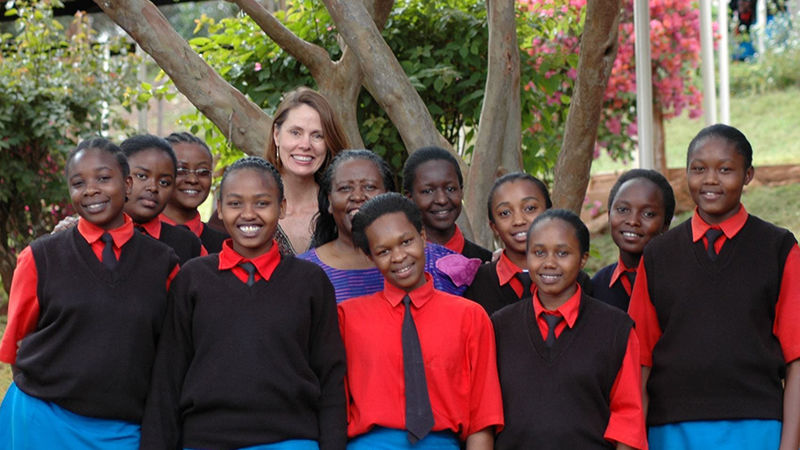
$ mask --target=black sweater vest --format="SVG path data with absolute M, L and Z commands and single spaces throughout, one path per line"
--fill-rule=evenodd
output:
M 199 238 L 209 254 L 214 253 L 219 253 L 225 240 L 229 237 L 227 234 L 216 230 L 205 223 L 203 225 L 203 230 Z
M 785 369 L 781 348 L 773 330 L 775 311 L 785 260 L 795 241 L 791 233 L 751 215 L 739 233 L 724 244 L 716 261 L 708 259 L 702 240 L 692 243 L 690 219 L 650 242 L 644 253 L 649 292 L 663 334 L 653 349 L 653 365 L 647 388 L 650 396 L 648 423 L 654 425 L 694 420 L 781 419 L 783 392 L 781 382 Z
M 497 312 L 492 317 L 496 337 L 498 368 L 503 398 L 505 425 L 496 440 L 495 449 L 578 449 L 615 448 L 603 438 L 610 416 L 610 393 L 624 357 L 632 324 L 630 318 L 623 312 L 583 294 L 578 317 L 573 328 L 566 327 L 550 350 L 546 347 L 536 322 L 532 301 L 518 302 Z
M 609 283 L 612 275 L 618 263 L 614 263 L 599 270 L 592 279 L 592 287 L 593 291 L 591 295 L 595 298 L 603 302 L 616 307 L 624 311 L 628 311 L 630 297 L 619 279 L 613 286 L 609 287 Z
M 492 252 L 470 241 L 465 239 L 464 247 L 461 252 L 462 255 L 468 258 L 477 258 L 484 262 L 490 262 L 492 257 Z
M 344 349 L 339 332 L 334 289 L 324 272 L 315 264 L 285 255 L 268 281 L 261 280 L 249 287 L 228 270 L 219 271 L 219 254 L 192 259 L 181 269 L 170 291 L 172 303 L 160 343 L 142 429 L 142 449 L 207 448 L 240 448 L 292 439 L 320 440 L 320 448 L 343 449 L 346 441 L 346 411 L 343 379 L 346 367 Z
M 161 225 L 161 232 L 158 240 L 171 247 L 175 252 L 179 259 L 181 265 L 191 259 L 201 255 L 201 241 L 197 236 L 185 227 L 175 226 L 162 222 Z
M 111 272 L 99 261 L 75 226 L 71 230 L 37 239 L 31 245 L 37 271 L 40 314 L 35 330 L 21 341 L 15 368 L 14 382 L 26 393 L 84 416 L 140 422 L 148 389 L 155 350 L 166 307 L 166 285 L 168 277 L 177 263 L 177 258 L 171 248 L 137 232 L 123 247 L 118 266 Z

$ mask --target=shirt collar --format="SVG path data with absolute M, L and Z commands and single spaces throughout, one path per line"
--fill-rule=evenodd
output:
M 511 279 L 515 278 L 516 274 L 525 271 L 519 267 L 508 258 L 505 251 L 503 251 L 497 263 L 496 268 L 497 275 L 501 286 L 507 284 Z
M 727 239 L 731 239 L 742 229 L 746 222 L 749 215 L 745 209 L 744 205 L 740 204 L 740 208 L 736 214 L 712 228 L 720 228 Z M 697 206 L 691 219 L 692 237 L 693 242 L 699 241 L 712 226 L 704 221 L 700 216 Z
M 281 258 L 277 242 L 273 239 L 271 248 L 263 254 L 249 260 L 241 255 L 232 248 L 232 239 L 229 238 L 224 241 L 221 252 L 220 250 L 218 270 L 229 270 L 243 262 L 248 261 L 252 262 L 255 266 L 257 271 L 264 279 L 268 280 L 271 276 L 279 263 Z
M 124 221 L 120 227 L 110 230 L 106 230 L 88 221 L 81 217 L 78 222 L 78 231 L 90 245 L 99 240 L 103 234 L 107 232 L 112 236 L 115 247 L 120 248 L 132 238 L 134 231 L 133 222 L 129 215 L 123 213 Z
M 562 316 L 569 327 L 572 328 L 577 319 L 580 303 L 582 293 L 580 284 L 576 283 L 577 287 L 576 291 L 567 301 L 554 311 L 549 311 L 544 308 L 538 298 L 538 292 L 534 291 L 533 302 L 535 316 L 538 318 L 545 312 Z
M 148 235 L 156 239 L 159 239 L 162 227 L 161 226 L 162 220 L 158 217 L 156 217 L 151 220 L 145 223 L 140 224 L 136 224 L 136 226 L 142 229 Z
M 389 283 L 388 281 L 384 280 L 384 287 L 383 294 L 387 301 L 394 307 L 395 307 L 402 302 L 404 297 L 407 295 L 411 298 L 411 303 L 418 309 L 424 306 L 433 296 L 435 291 L 434 288 L 432 278 L 429 273 L 424 274 L 426 281 L 422 286 L 410 292 L 408 292 Z
M 632 268 L 626 267 L 621 258 L 617 261 L 617 265 L 612 273 L 608 287 L 612 287 L 621 276 L 626 272 L 632 272 L 636 273 L 636 267 Z
M 197 213 L 190 219 L 183 224 L 179 224 L 162 213 L 159 216 L 160 220 L 168 224 L 173 225 L 181 225 L 185 226 L 197 236 L 199 237 L 203 232 L 204 224 L 199 213 Z
M 465 244 L 465 239 L 462 232 L 456 224 L 454 234 L 443 246 L 457 253 L 461 253 L 463 251 Z

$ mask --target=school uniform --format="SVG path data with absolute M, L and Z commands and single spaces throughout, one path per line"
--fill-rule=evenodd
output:
M 337 324 L 334 291 L 326 276 L 316 265 L 295 258 L 281 256 L 275 241 L 267 253 L 249 261 L 255 266 L 252 285 L 248 286 L 249 274 L 238 264 L 248 261 L 233 250 L 232 241 L 227 240 L 220 253 L 193 259 L 185 265 L 170 291 L 172 306 L 168 314 L 153 373 L 153 380 L 142 428 L 142 449 L 207 448 L 227 449 L 279 443 L 318 444 L 321 449 L 344 449 L 346 420 L 343 380 L 345 367 L 344 352 Z
M 703 221 L 696 210 L 692 218 L 652 241 L 645 250 L 631 298 L 630 311 L 642 342 L 641 365 L 652 367 L 648 383 L 649 405 L 648 420 L 652 448 L 670 448 L 712 444 L 716 448 L 777 448 L 780 439 L 783 399 L 782 381 L 786 364 L 800 358 L 800 323 L 790 318 L 800 317 L 800 287 L 796 275 L 800 269 L 800 251 L 791 233 L 751 215 L 741 206 L 737 214 L 716 226 L 724 234 L 713 243 L 717 255 L 713 260 L 708 254 L 706 232 L 711 226 Z
M 458 226 L 456 225 L 454 234 L 449 241 L 443 244 L 443 246 L 455 252 L 463 255 L 468 258 L 475 258 L 479 259 L 483 262 L 490 262 L 492 258 L 492 252 L 466 239 Z
M 492 318 L 496 337 L 499 373 L 506 421 L 504 430 L 498 434 L 495 445 L 496 449 L 518 449 L 523 448 L 552 449 L 573 448 L 577 449 L 614 448 L 617 441 L 642 450 L 647 448 L 641 399 L 641 374 L 638 362 L 638 342 L 629 317 L 624 313 L 583 294 L 579 286 L 574 295 L 555 311 L 546 311 L 534 293 L 533 300 L 517 302 L 495 313 Z M 561 317 L 554 330 L 555 342 L 549 347 L 545 344 L 550 330 L 546 319 L 548 315 Z
M 472 282 L 466 290 L 463 296 L 480 304 L 490 316 L 495 312 L 523 298 L 530 298 L 531 292 L 523 293 L 523 285 L 516 274 L 522 274 L 529 277 L 528 272 L 519 267 L 510 260 L 504 251 L 496 262 L 480 265 Z M 586 273 L 581 271 L 578 276 L 578 282 L 586 294 L 591 296 L 591 281 Z M 535 289 L 532 285 L 531 290 Z
M 469 435 L 488 427 L 503 428 L 503 412 L 496 368 L 494 337 L 489 319 L 479 305 L 434 289 L 430 276 L 426 274 L 426 284 L 408 293 L 386 282 L 381 292 L 344 301 L 338 305 L 339 324 L 348 357 L 347 364 L 346 389 L 348 394 L 348 436 L 354 439 L 351 446 L 381 435 L 387 430 L 396 431 L 406 444 L 405 431 L 405 384 L 401 329 L 405 311 L 403 299 L 407 294 L 411 300 L 411 312 L 416 328 L 422 352 L 426 382 L 434 420 L 434 439 L 448 439 L 458 448 L 458 440 L 464 441 Z M 425 449 L 427 437 L 418 443 Z
M 140 422 L 149 385 L 151 369 L 167 303 L 167 287 L 178 269 L 177 258 L 170 247 L 134 232 L 131 218 L 126 215 L 123 226 L 108 232 L 113 240 L 113 252 L 117 261 L 112 270 L 101 262 L 105 244 L 101 238 L 106 231 L 81 218 L 75 228 L 37 239 L 19 255 L 9 300 L 8 323 L 0 345 L 0 360 L 13 365 L 14 381 L 0 410 L 0 443 L 14 445 L 9 448 L 51 448 L 77 446 L 92 448 L 137 448 Z
M 183 224 L 179 224 L 162 213 L 158 216 L 161 221 L 174 226 L 183 226 L 187 228 L 198 237 L 207 253 L 218 253 L 222 248 L 222 244 L 229 236 L 225 233 L 219 231 L 209 226 L 202 221 L 199 212 L 191 219 Z
M 160 220 L 161 219 L 157 217 L 147 222 L 135 225 L 136 229 L 144 234 L 164 243 L 173 249 L 178 257 L 181 265 L 195 257 L 208 254 L 198 237 L 184 227 L 170 225 Z
M 627 268 L 621 259 L 617 262 L 604 267 L 598 271 L 592 279 L 592 296 L 597 299 L 603 302 L 616 307 L 626 312 L 629 305 L 632 288 L 636 275 L 636 267 L 632 268 Z

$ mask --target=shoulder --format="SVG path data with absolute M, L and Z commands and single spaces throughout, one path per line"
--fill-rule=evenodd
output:
M 219 263 L 219 255 L 215 253 L 208 255 L 192 258 L 181 266 L 178 276 L 186 277 L 191 274 L 200 273 L 207 273 L 210 271 L 218 271 Z
M 316 248 L 312 248 L 307 251 L 303 253 L 294 256 L 297 258 L 303 260 L 310 261 L 316 263 L 320 261 L 316 253 Z
M 757 216 L 750 214 L 746 223 L 746 225 L 755 229 L 760 233 L 768 233 L 772 235 L 778 236 L 784 239 L 791 238 L 793 241 L 795 238 L 792 232 L 784 228 L 762 219 Z
M 427 242 L 425 248 L 426 257 L 433 260 L 440 258 L 440 257 L 452 254 L 457 254 L 457 253 L 443 246 L 429 242 Z
M 691 217 L 683 222 L 671 228 L 662 234 L 653 238 L 644 249 L 644 256 L 655 251 L 660 251 L 663 249 L 670 250 L 672 246 L 681 243 L 687 244 L 692 242 L 691 225 Z
M 337 307 L 341 316 L 351 315 L 357 315 L 366 311 L 370 311 L 381 305 L 381 302 L 385 302 L 381 292 L 378 292 L 370 294 L 351 298 L 343 301 L 337 304 Z
M 492 252 L 485 248 L 469 240 L 465 239 L 465 244 L 462 253 L 465 256 L 471 258 L 476 258 L 480 259 L 484 262 L 489 262 L 492 257 Z
M 176 237 L 177 239 L 184 240 L 188 242 L 196 243 L 197 245 L 201 245 L 200 239 L 193 233 L 188 229 L 184 227 L 171 225 L 164 222 L 161 223 L 161 233 Z
M 627 313 L 618 308 L 605 303 L 591 296 L 585 294 L 581 296 L 582 308 L 581 314 L 594 319 L 599 319 L 605 322 L 628 328 L 633 327 L 633 321 Z
M 491 319 L 495 326 L 496 331 L 500 330 L 501 332 L 506 326 L 497 326 L 502 324 L 504 325 L 516 320 L 524 315 L 530 309 L 532 309 L 532 300 L 527 300 L 525 301 L 517 301 L 498 310 L 492 314 Z
M 592 283 L 596 284 L 604 282 L 607 284 L 611 277 L 611 276 L 616 268 L 618 263 L 615 262 L 602 268 L 596 272 L 592 279 Z

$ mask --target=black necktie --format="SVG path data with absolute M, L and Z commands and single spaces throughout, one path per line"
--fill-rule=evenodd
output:
M 542 314 L 548 326 L 548 333 L 545 341 L 545 345 L 549 348 L 553 346 L 556 340 L 555 330 L 557 325 L 563 320 L 564 317 L 551 314 L 546 314 Z
M 403 299 L 405 306 L 405 313 L 402 325 L 402 341 L 405 384 L 406 410 L 406 427 L 408 431 L 408 438 L 411 443 L 415 444 L 426 436 L 434 426 L 434 420 L 426 380 L 423 360 L 419 338 L 411 312 L 410 304 L 411 298 L 407 295 Z
M 718 255 L 714 245 L 718 238 L 720 238 L 723 233 L 721 229 L 709 228 L 705 234 L 707 241 L 707 254 L 709 258 L 713 261 L 717 260 Z
M 117 260 L 115 255 L 113 246 L 114 244 L 112 236 L 108 233 L 104 233 L 100 238 L 105 244 L 102 253 L 102 263 L 110 270 L 114 270 L 117 264 Z
M 520 299 L 531 298 L 532 296 L 531 289 L 532 281 L 529 273 L 525 272 L 517 272 L 515 275 L 517 279 L 521 282 L 523 288 L 522 293 L 520 296 Z
M 248 279 L 246 282 L 247 286 L 250 287 L 255 283 L 255 270 L 256 270 L 255 266 L 252 262 L 246 261 L 239 264 L 239 266 L 243 268 L 248 274 Z

